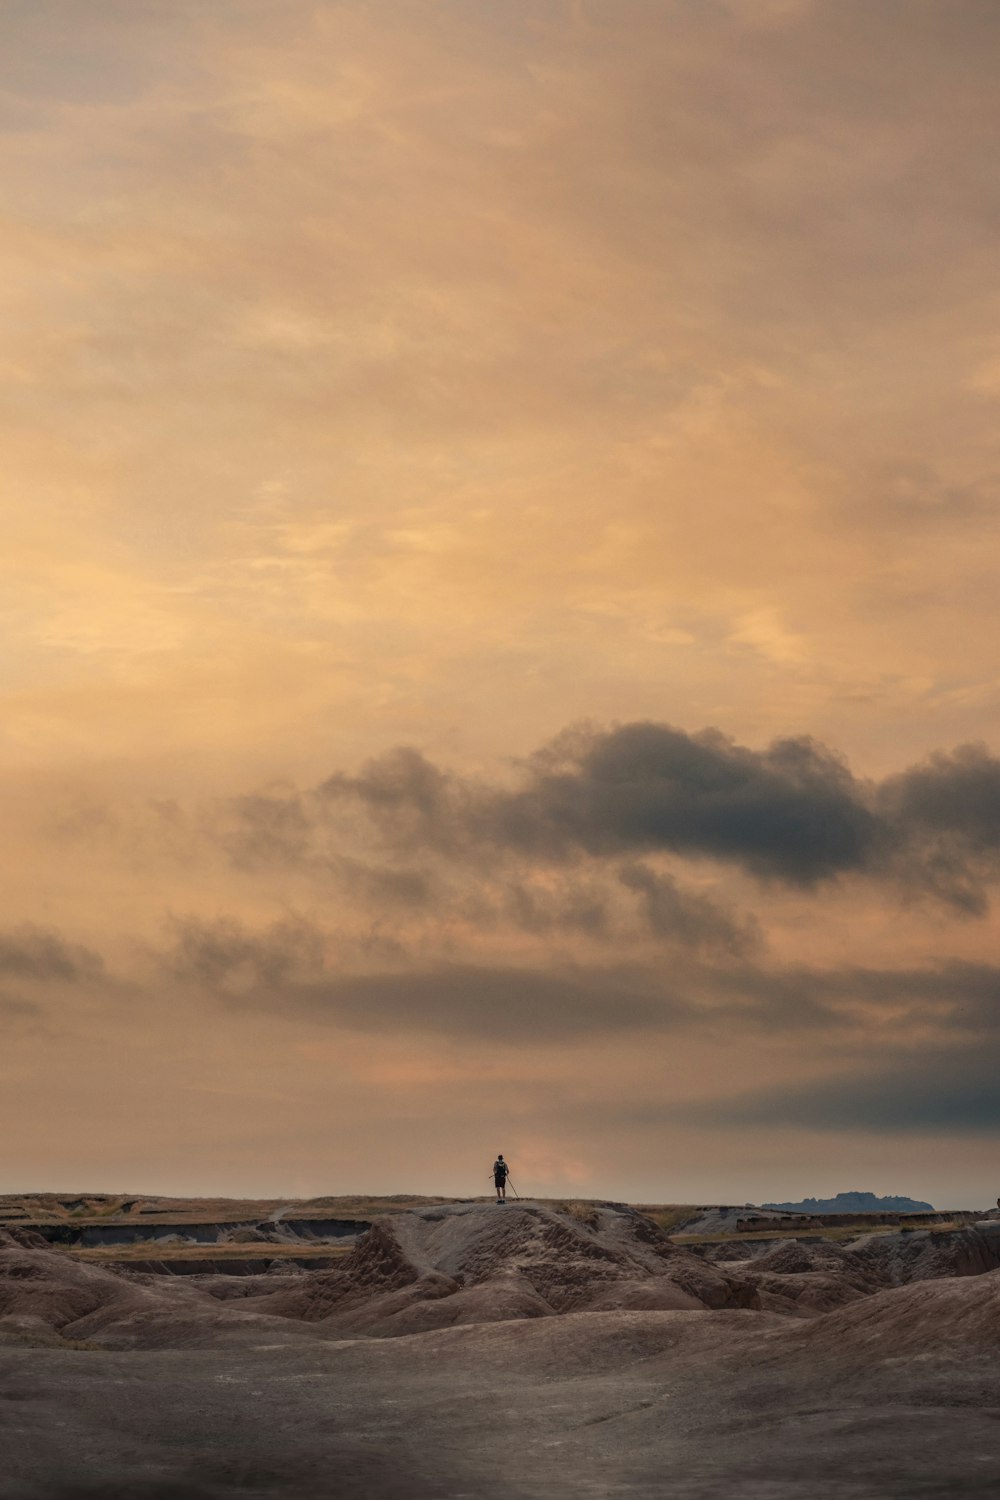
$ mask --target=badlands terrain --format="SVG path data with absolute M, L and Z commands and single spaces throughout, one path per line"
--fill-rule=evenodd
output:
M 761 1499 L 1000 1495 L 1000 1221 L 981 1215 L 872 1215 L 869 1222 L 737 1208 L 537 1202 L 322 1199 L 304 1205 L 50 1196 L 0 1199 L 0 1495 L 18 1500 L 81 1497 L 159 1500 L 224 1496 L 417 1500 L 599 1496 Z

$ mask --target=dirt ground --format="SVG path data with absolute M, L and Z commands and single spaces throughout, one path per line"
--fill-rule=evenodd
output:
M 995 1239 L 979 1227 L 936 1236 L 872 1237 L 872 1248 L 786 1243 L 733 1263 L 675 1248 L 643 1217 L 605 1206 L 588 1216 L 532 1204 L 504 1208 L 481 1204 L 418 1210 L 375 1226 L 339 1270 L 246 1277 L 168 1277 L 116 1272 L 10 1239 L 0 1251 L 0 1496 L 12 1500 L 220 1500 L 231 1496 L 353 1500 L 567 1500 L 571 1497 L 785 1500 L 1000 1495 L 1000 1270 L 990 1268 Z

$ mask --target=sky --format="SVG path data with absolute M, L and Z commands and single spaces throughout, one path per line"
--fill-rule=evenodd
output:
M 0 851 L 0 1189 L 261 1194 L 484 1193 L 499 1149 L 520 1193 L 655 1202 L 768 1202 L 859 1189 L 982 1208 L 1000 1193 L 1000 592 L 1000 285 L 997 281 L 1000 9 L 990 0 L 39 0 L 0 4 L 0 437 L 2 448 Z

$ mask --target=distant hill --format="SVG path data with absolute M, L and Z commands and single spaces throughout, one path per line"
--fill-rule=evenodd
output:
M 831 1199 L 808 1198 L 799 1202 L 767 1203 L 761 1206 L 769 1209 L 818 1214 L 842 1213 L 846 1214 L 888 1212 L 913 1213 L 935 1211 L 931 1204 L 903 1196 L 891 1196 L 879 1197 L 869 1192 L 841 1192 Z

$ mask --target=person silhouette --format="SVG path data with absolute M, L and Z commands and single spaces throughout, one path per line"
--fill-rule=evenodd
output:
M 506 1199 L 506 1183 L 509 1172 L 509 1168 L 500 1152 L 493 1166 L 493 1176 L 498 1202 L 504 1203 Z

